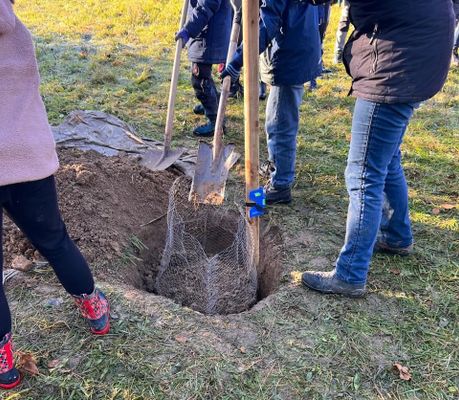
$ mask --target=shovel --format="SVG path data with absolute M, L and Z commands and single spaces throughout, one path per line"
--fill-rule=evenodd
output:
M 224 200 L 226 182 L 228 178 L 229 171 L 241 156 L 235 150 L 235 144 L 223 145 L 223 126 L 227 103 L 231 86 L 231 77 L 228 76 L 223 80 L 213 142 L 213 146 L 205 142 L 200 142 L 199 146 L 195 171 L 189 196 L 189 201 L 196 203 L 217 205 L 221 205 Z M 227 57 L 227 63 L 230 62 L 236 50 L 241 27 L 237 16 L 239 11 L 233 4 L 234 9 L 234 16 L 230 42 Z
M 141 164 L 152 170 L 165 170 L 175 163 L 182 155 L 186 149 L 171 149 L 171 143 L 173 131 L 173 127 L 176 96 L 179 74 L 181 55 L 182 50 L 185 45 L 181 40 L 177 40 L 176 49 L 170 88 L 167 115 L 164 138 L 164 146 L 163 150 L 149 150 L 143 154 Z M 182 11 L 180 26 L 181 29 L 186 21 L 188 9 L 188 0 L 185 0 Z

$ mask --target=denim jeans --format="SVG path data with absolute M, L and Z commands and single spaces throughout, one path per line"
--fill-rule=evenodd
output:
M 350 202 L 348 212 L 345 243 L 336 263 L 336 271 L 338 278 L 348 283 L 365 283 L 375 243 L 379 234 L 388 245 L 395 247 L 407 247 L 413 243 L 408 204 L 408 189 L 401 162 L 400 146 L 406 130 L 417 104 L 385 104 L 357 99 L 354 111 L 352 127 L 352 135 L 345 177 Z
M 73 295 L 90 294 L 94 289 L 94 283 L 92 274 L 85 260 L 74 243 L 69 237 L 59 211 L 54 177 L 52 176 L 43 180 L 0 186 L 0 279 L 2 275 L 2 245 L 1 241 L 2 233 L 2 210 L 4 209 L 15 223 L 27 237 L 34 246 L 50 263 L 66 291 Z M 0 281 L 0 339 L 11 330 L 11 316 L 3 286 Z
M 299 109 L 301 105 L 304 91 L 303 85 L 295 85 L 293 86 L 272 86 L 270 92 L 267 103 L 265 128 L 266 129 L 269 159 L 274 165 L 274 170 L 271 176 L 271 184 L 278 189 L 290 188 L 294 182 L 295 174 L 296 146 L 296 141 L 299 125 Z

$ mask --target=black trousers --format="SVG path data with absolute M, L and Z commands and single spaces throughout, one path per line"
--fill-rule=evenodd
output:
M 329 24 L 330 14 L 330 9 L 331 5 L 332 4 L 328 3 L 322 6 L 324 10 L 324 16 L 323 20 L 319 21 L 319 30 L 322 47 L 324 41 L 326 32 Z
M 0 272 L 3 276 L 3 253 L 1 240 L 3 228 L 3 208 L 8 215 L 27 237 L 37 250 L 47 259 L 54 270 L 59 280 L 69 294 L 73 295 L 90 294 L 94 289 L 94 283 L 92 274 L 87 263 L 74 243 L 70 238 L 61 217 L 58 207 L 57 196 L 54 177 L 52 176 L 42 180 L 9 185 L 0 187 Z M 0 284 L 0 340 L 7 333 L 11 331 L 11 315 L 4 291 L 3 284 Z
M 194 63 L 193 61 L 192 66 L 192 74 L 191 81 L 197 98 L 204 107 L 206 115 L 211 121 L 215 121 L 218 111 L 219 96 L 212 76 L 212 64 Z

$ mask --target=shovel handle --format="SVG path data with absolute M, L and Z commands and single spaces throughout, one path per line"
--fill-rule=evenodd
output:
M 174 61 L 169 96 L 164 141 L 164 155 L 170 150 L 173 131 L 173 126 L 175 110 L 175 105 L 178 82 L 180 69 L 181 53 L 186 43 L 183 43 L 182 40 L 178 40 L 176 46 L 175 56 Z M 187 17 L 189 0 L 185 0 L 183 5 L 180 23 L 180 29 L 184 26 Z
M 218 160 L 223 148 L 223 126 L 226 110 L 229 95 L 231 87 L 231 77 L 227 76 L 222 82 L 222 86 L 216 122 L 215 129 L 213 147 L 213 161 Z M 231 61 L 237 48 L 241 28 L 239 23 L 237 23 L 236 13 L 233 19 L 233 23 L 230 40 L 226 63 L 227 64 Z

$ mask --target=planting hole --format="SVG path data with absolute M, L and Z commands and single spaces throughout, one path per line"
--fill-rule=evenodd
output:
M 206 314 L 233 314 L 245 311 L 277 290 L 282 272 L 282 240 L 280 230 L 265 223 L 261 223 L 260 260 L 256 267 L 253 256 L 253 242 L 244 217 L 240 211 L 223 207 L 197 206 L 189 203 L 187 198 L 189 185 L 186 180 L 180 179 L 172 186 L 167 217 L 157 221 L 153 226 L 147 226 L 141 234 L 141 239 L 146 248 L 139 252 L 138 275 L 136 286 L 144 290 L 168 297 L 180 304 Z

